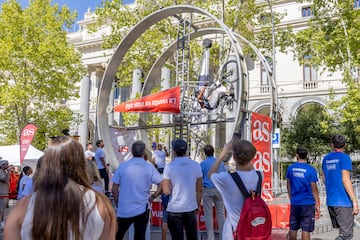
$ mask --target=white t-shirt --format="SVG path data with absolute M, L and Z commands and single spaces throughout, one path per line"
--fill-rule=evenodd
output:
M 119 217 L 127 218 L 139 215 L 145 212 L 149 197 L 150 197 L 150 189 L 153 184 L 158 184 L 162 181 L 162 177 L 152 164 L 148 164 L 143 158 L 135 158 L 135 157 L 131 159 L 120 164 L 113 177 L 112 178 L 112 182 L 116 184 L 120 185 L 119 190 L 118 204 L 117 215 Z
M 167 212 L 173 212 L 177 213 L 193 211 L 198 208 L 196 197 L 196 182 L 198 178 L 202 178 L 202 171 L 199 163 L 190 159 L 187 157 L 176 157 L 171 163 L 167 164 L 164 170 L 163 178 L 171 180 L 172 190 L 167 208 Z
M 158 168 L 164 168 L 165 166 L 166 155 L 165 151 L 159 150 L 155 150 L 154 153 L 155 164 L 156 164 Z
M 240 213 L 244 203 L 244 198 L 242 194 L 234 181 L 231 176 L 228 172 L 222 172 L 218 173 L 214 173 L 211 175 L 211 179 L 214 184 L 221 194 L 223 199 L 226 212 L 226 217 L 223 229 L 223 234 L 222 239 L 233 240 L 233 229 L 236 229 L 238 222 L 240 218 Z M 256 189 L 258 181 L 258 176 L 255 170 L 249 171 L 237 171 L 248 191 Z
M 226 91 L 226 87 L 221 85 L 213 91 L 211 92 L 208 98 L 209 103 L 211 107 L 212 108 L 216 108 L 218 105 L 220 99 L 224 94 L 225 96 Z
M 93 157 L 91 158 L 95 157 L 95 153 L 89 150 L 86 150 L 85 153 L 85 157 L 88 161 L 88 157 Z
M 83 239 L 99 239 L 103 231 L 104 221 L 101 216 L 96 203 L 96 194 L 91 190 L 87 190 L 83 197 L 86 214 L 89 214 L 85 227 Z M 31 197 L 21 228 L 21 238 L 24 240 L 32 240 L 31 236 L 31 232 L 33 224 L 34 206 L 36 199 L 36 192 Z M 67 239 L 71 240 L 74 239 L 69 231 Z M 82 226 L 82 223 L 79 224 Z

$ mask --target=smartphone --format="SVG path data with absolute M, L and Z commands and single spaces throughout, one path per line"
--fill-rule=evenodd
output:
M 241 133 L 235 132 L 234 131 L 232 139 L 241 139 L 242 135 Z

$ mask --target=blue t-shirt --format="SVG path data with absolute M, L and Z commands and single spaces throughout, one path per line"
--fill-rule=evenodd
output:
M 327 206 L 348 207 L 352 207 L 352 203 L 344 187 L 342 180 L 342 170 L 347 170 L 351 172 L 352 170 L 352 163 L 350 157 L 346 154 L 342 152 L 331 152 L 325 156 L 322 162 L 322 169 L 324 174 L 327 198 Z
M 104 169 L 105 167 L 100 159 L 102 157 L 103 157 L 105 161 L 105 155 L 104 151 L 100 148 L 97 148 L 97 149 L 95 153 L 95 158 L 98 169 Z
M 215 157 L 207 157 L 205 160 L 200 163 L 201 169 L 202 169 L 203 179 L 203 187 L 208 188 L 215 188 L 215 186 L 211 180 L 208 176 L 208 173 L 214 163 L 215 163 L 216 159 Z M 218 168 L 217 173 L 219 173 L 223 171 L 226 171 L 225 167 L 223 163 L 221 163 Z
M 297 162 L 289 166 L 287 170 L 286 177 L 290 181 L 291 191 L 291 205 L 310 205 L 315 204 L 315 199 L 312 192 L 311 183 L 316 183 L 318 180 L 316 169 L 310 165 L 306 163 Z
M 152 184 L 158 184 L 162 181 L 162 177 L 152 164 L 147 163 L 143 158 L 138 157 L 134 157 L 129 160 L 121 163 L 118 168 L 115 172 L 112 178 L 112 182 L 119 185 L 118 205 L 117 212 L 118 217 L 128 218 L 140 215 L 140 214 L 144 213 L 149 202 L 148 200 L 150 196 L 150 191 Z

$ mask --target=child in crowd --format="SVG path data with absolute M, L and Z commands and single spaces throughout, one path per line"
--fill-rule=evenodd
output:
M 256 189 L 259 178 L 251 162 L 256 153 L 256 148 L 248 141 L 236 137 L 235 136 L 231 142 L 226 144 L 210 170 L 209 175 L 212 181 L 223 197 L 224 204 L 226 211 L 226 216 L 223 231 L 222 239 L 233 240 L 233 229 L 236 229 L 240 217 L 240 213 L 244 203 L 244 198 L 231 176 L 228 172 L 222 172 L 216 173 L 222 161 L 226 160 L 228 155 L 231 154 L 236 163 L 236 171 L 243 181 L 248 191 Z

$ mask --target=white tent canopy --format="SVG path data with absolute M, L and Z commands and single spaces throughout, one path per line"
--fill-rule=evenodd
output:
M 4 160 L 8 160 L 10 165 L 11 164 L 15 166 L 19 166 L 20 164 L 20 146 L 18 145 L 11 145 L 7 146 L 0 146 L 0 157 Z M 23 162 L 22 167 L 27 165 L 35 169 L 37 160 L 43 155 L 43 152 L 39 150 L 31 145 L 30 145 Z

